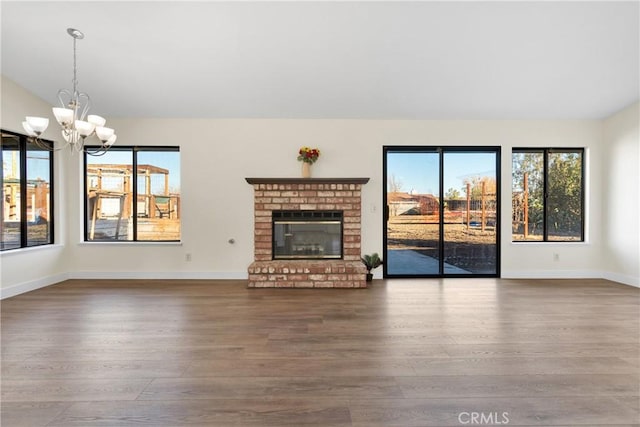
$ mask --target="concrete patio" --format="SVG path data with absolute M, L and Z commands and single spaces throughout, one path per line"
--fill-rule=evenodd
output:
M 387 270 L 387 274 L 396 275 L 412 274 L 413 275 L 426 275 L 439 273 L 439 261 L 435 258 L 424 255 L 409 249 L 400 249 L 396 250 L 388 250 L 386 260 Z M 471 274 L 471 272 L 446 263 L 444 265 L 444 274 Z

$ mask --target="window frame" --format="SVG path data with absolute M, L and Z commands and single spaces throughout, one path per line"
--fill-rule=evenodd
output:
M 132 203 L 132 210 L 133 224 L 132 228 L 133 240 L 127 240 L 108 239 L 102 240 L 89 240 L 89 229 L 87 220 L 88 216 L 88 194 L 87 163 L 88 156 L 93 157 L 97 157 L 89 153 L 98 150 L 102 147 L 86 145 L 83 151 L 83 177 L 84 181 L 83 208 L 83 224 L 83 242 L 91 244 L 128 244 L 137 243 L 141 244 L 158 243 L 180 243 L 182 240 L 182 230 L 180 230 L 180 238 L 176 240 L 142 240 L 138 239 L 138 207 L 136 202 Z M 137 153 L 142 152 L 176 152 L 180 153 L 180 146 L 157 146 L 120 145 L 111 147 L 109 151 L 132 152 L 132 200 L 137 200 L 138 194 L 138 177 L 137 170 L 138 164 Z
M 19 247 L 4 248 L 4 242 L 0 233 L 0 252 L 4 253 L 15 250 L 40 247 L 55 244 L 55 211 L 54 196 L 55 192 L 54 177 L 54 158 L 55 154 L 53 141 L 45 139 L 40 139 L 41 143 L 50 146 L 51 150 L 29 148 L 29 144 L 33 137 L 0 128 L 2 135 L 9 135 L 18 138 L 18 146 L 20 170 L 19 174 L 20 188 L 20 243 Z M 49 153 L 49 198 L 48 239 L 47 243 L 33 244 L 29 244 L 27 208 L 28 175 L 27 160 L 27 153 L 30 151 L 43 151 Z M 0 162 L 4 162 L 1 146 L 0 141 Z M 4 186 L 4 172 L 3 170 L 2 180 Z M 0 219 L 4 224 L 4 218 L 0 218 Z
M 513 165 L 513 155 L 517 153 L 541 153 L 543 156 L 542 164 L 543 170 L 542 176 L 543 180 L 543 193 L 542 200 L 543 204 L 542 213 L 543 219 L 542 223 L 543 225 L 542 240 L 515 240 L 512 233 L 512 243 L 581 243 L 585 242 L 585 202 L 586 198 L 585 163 L 585 147 L 513 147 L 511 159 Z M 555 153 L 574 153 L 580 155 L 581 170 L 580 173 L 581 186 L 580 209 L 580 239 L 549 239 L 549 228 L 548 224 L 549 210 L 548 200 L 549 196 L 549 155 Z M 512 180 L 511 184 L 512 188 L 512 204 L 513 202 L 513 169 L 512 172 Z

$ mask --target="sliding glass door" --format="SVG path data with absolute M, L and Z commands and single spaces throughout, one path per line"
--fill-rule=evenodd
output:
M 440 268 L 439 263 L 441 248 L 439 208 L 440 180 L 440 156 L 439 152 L 409 151 L 386 151 L 386 158 L 386 236 L 386 274 L 439 275 Z
M 384 147 L 385 205 L 385 224 L 384 243 L 385 263 L 383 267 L 385 277 L 409 277 L 484 276 L 497 277 L 499 273 L 499 171 L 500 147 Z

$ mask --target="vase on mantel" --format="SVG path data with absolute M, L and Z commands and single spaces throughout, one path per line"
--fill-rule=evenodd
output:
M 303 161 L 302 164 L 302 178 L 310 178 L 311 176 L 311 163 L 308 163 Z

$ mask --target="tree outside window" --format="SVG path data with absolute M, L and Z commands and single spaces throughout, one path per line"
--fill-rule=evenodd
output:
M 513 208 L 512 231 L 513 241 L 584 241 L 584 149 L 574 149 L 545 148 L 543 149 L 514 149 L 512 157 L 512 204 Z

